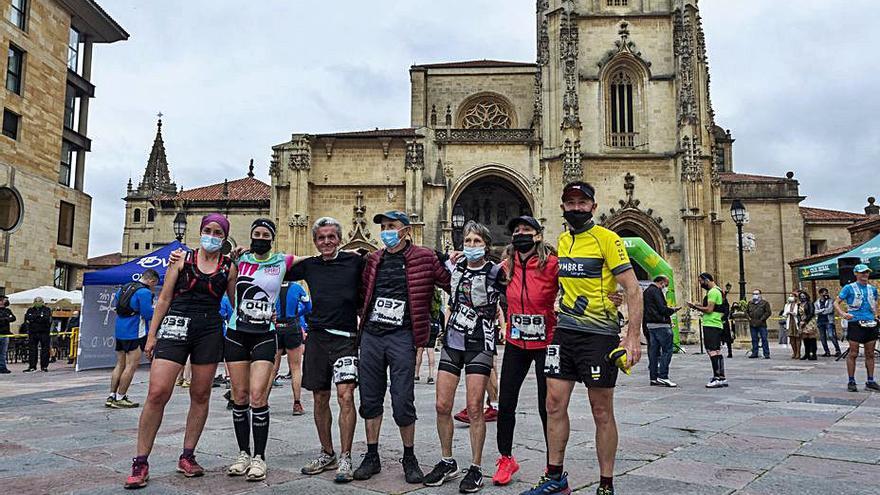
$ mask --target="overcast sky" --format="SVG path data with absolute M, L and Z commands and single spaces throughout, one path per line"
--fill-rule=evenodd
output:
M 164 113 L 163 133 L 173 179 L 185 189 L 245 176 L 249 159 L 254 157 L 258 176 L 267 182 L 271 146 L 288 140 L 291 132 L 316 132 L 409 126 L 409 69 L 410 64 L 476 59 L 535 60 L 534 0 L 338 0 L 333 2 L 296 0 L 150 0 L 98 0 L 131 35 L 130 41 L 95 48 L 93 78 L 98 90 L 90 111 L 89 133 L 94 145 L 87 160 L 86 191 L 93 196 L 90 256 L 121 250 L 125 185 L 129 177 L 138 185 L 155 133 L 156 113 Z M 880 147 L 880 101 L 877 88 L 880 8 L 877 0 L 853 0 L 845 3 L 822 0 L 704 0 L 700 2 L 710 60 L 713 102 L 717 124 L 732 130 L 735 139 L 735 170 L 778 176 L 792 169 L 810 206 L 861 211 L 869 195 L 880 195 L 877 152 Z

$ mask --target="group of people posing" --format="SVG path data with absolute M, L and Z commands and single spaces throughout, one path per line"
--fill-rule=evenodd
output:
M 365 256 L 341 250 L 342 228 L 337 219 L 319 218 L 311 229 L 318 256 L 298 257 L 272 252 L 276 226 L 266 218 L 252 223 L 250 250 L 221 255 L 220 249 L 229 232 L 229 221 L 219 213 L 203 217 L 199 248 L 174 254 L 150 320 L 143 351 L 152 360 L 147 397 L 140 416 L 136 456 L 125 488 L 145 487 L 149 477 L 149 456 L 176 379 L 188 359 L 191 364 L 190 404 L 178 470 L 188 477 L 204 475 L 194 453 L 207 417 L 211 388 L 218 363 L 223 359 L 231 380 L 234 429 L 239 455 L 226 474 L 257 482 L 267 477 L 266 450 L 270 420 L 268 401 L 279 343 L 285 332 L 296 332 L 298 319 L 278 310 L 283 282 L 303 280 L 308 284 L 312 305 L 303 362 L 302 386 L 314 394 L 314 417 L 322 452 L 302 468 L 304 475 L 336 470 L 335 481 L 367 480 L 382 470 L 378 447 L 386 392 L 390 392 L 393 418 L 403 442 L 402 470 L 407 483 L 437 486 L 460 476 L 459 491 L 470 494 L 483 488 L 483 449 L 486 432 L 483 403 L 494 361 L 498 328 L 505 328 L 506 345 L 500 372 L 495 485 L 508 485 L 519 468 L 512 451 L 519 391 L 531 367 L 535 368 L 539 408 L 547 449 L 547 470 L 529 494 L 570 493 L 563 461 L 569 436 L 568 404 L 576 382 L 585 383 L 596 428 L 596 446 L 600 470 L 599 495 L 614 494 L 612 477 L 617 446 L 617 430 L 613 409 L 613 394 L 619 367 L 627 369 L 640 360 L 639 331 L 631 332 L 621 339 L 617 307 L 626 300 L 630 325 L 641 329 L 642 294 L 623 242 L 615 233 L 594 224 L 595 190 L 588 183 L 576 182 L 564 186 L 561 208 L 569 229 L 558 237 L 559 254 L 545 241 L 542 224 L 528 215 L 515 218 L 508 223 L 511 238 L 502 262 L 496 263 L 486 257 L 493 240 L 487 227 L 471 221 L 464 228 L 463 250 L 448 255 L 412 243 L 410 220 L 404 212 L 392 211 L 374 216 L 385 248 Z M 440 443 L 439 462 L 425 475 L 414 452 L 416 413 L 414 391 L 417 349 L 426 347 L 431 335 L 431 305 L 436 287 L 450 294 L 436 386 L 436 422 Z M 461 472 L 452 453 L 454 397 L 464 371 L 471 452 L 469 467 Z M 367 451 L 356 470 L 352 464 L 352 446 L 357 413 L 365 420 Z M 338 455 L 333 443 L 329 402 L 334 385 L 340 409 Z M 225 335 L 219 309 L 225 293 L 234 308 Z M 149 274 L 141 281 L 149 288 L 157 282 Z M 507 313 L 498 310 L 502 294 L 506 296 Z M 354 390 L 358 387 L 360 405 L 355 411 Z

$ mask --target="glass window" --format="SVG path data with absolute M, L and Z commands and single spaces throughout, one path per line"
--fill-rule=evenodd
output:
M 77 112 L 76 113 L 77 100 L 75 90 L 72 86 L 67 86 L 65 98 L 64 126 L 69 129 L 76 130 Z
M 138 208 L 136 208 L 133 213 L 133 220 L 136 224 L 137 223 L 141 221 L 141 210 Z
M 11 8 L 9 18 L 10 21 L 21 29 L 26 30 L 27 12 L 27 0 L 11 0 Z
M 68 67 L 75 72 L 78 72 L 78 62 L 79 42 L 80 34 L 75 28 L 71 27 L 69 34 Z
M 609 6 L 627 6 L 628 2 L 628 0 L 607 0 L 606 5 Z
M 20 115 L 4 108 L 2 126 L 2 134 L 12 139 L 17 140 L 19 131 L 20 119 Z
M 149 208 L 147 214 L 147 221 L 149 222 L 153 222 L 155 219 L 155 209 L 151 208 Z
M 134 245 L 134 250 L 138 250 L 140 246 L 138 242 L 135 242 Z
M 72 247 L 74 230 L 75 208 L 73 204 L 62 201 L 60 203 L 58 229 L 57 242 L 59 245 Z
M 73 149 L 70 143 L 63 141 L 62 144 L 60 164 L 59 175 L 59 183 L 66 186 L 70 186 L 71 173 L 73 164 Z
M 626 71 L 620 70 L 611 75 L 608 102 L 609 125 L 611 146 L 616 147 L 626 147 L 631 148 L 635 146 L 636 130 L 634 104 L 634 77 Z
M 70 280 L 71 266 L 63 263 L 56 263 L 54 273 L 54 279 L 53 284 L 56 288 L 64 290 L 70 290 Z
M 150 250 L 151 248 L 151 244 L 149 243 L 145 243 L 145 250 Z
M 22 80 L 24 61 L 24 51 L 10 44 L 8 52 L 8 59 L 6 77 L 6 87 L 8 90 L 20 95 L 22 90 Z

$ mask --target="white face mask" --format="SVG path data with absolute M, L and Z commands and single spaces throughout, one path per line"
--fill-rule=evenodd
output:
M 789 296 L 787 299 L 788 302 L 790 303 L 794 303 L 796 300 L 793 296 Z

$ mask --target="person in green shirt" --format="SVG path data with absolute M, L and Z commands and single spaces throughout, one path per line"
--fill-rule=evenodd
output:
M 703 313 L 702 319 L 704 343 L 711 360 L 713 375 L 712 379 L 706 384 L 706 388 L 719 388 L 728 386 L 725 374 L 721 346 L 723 334 L 723 325 L 721 307 L 723 300 L 723 296 L 712 275 L 705 272 L 699 275 L 699 283 L 701 288 L 707 291 L 707 295 L 702 306 L 688 302 L 689 307 Z

